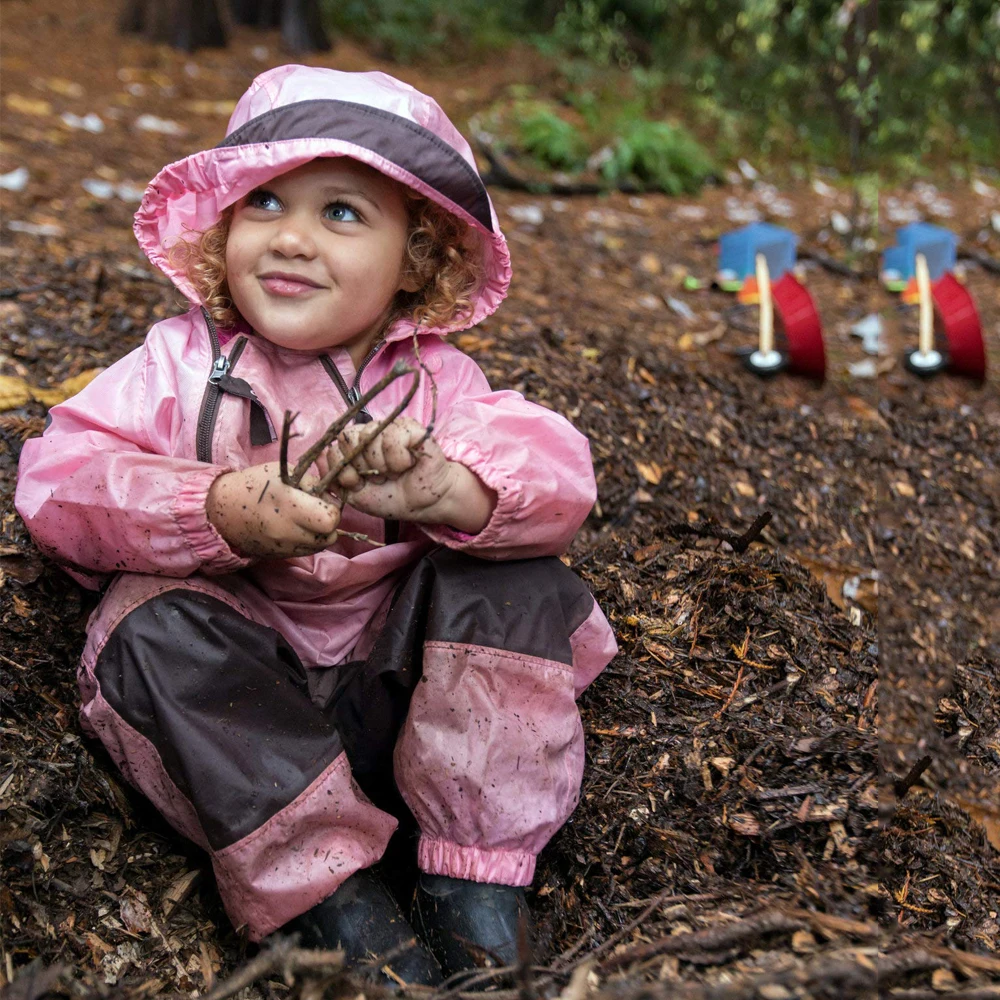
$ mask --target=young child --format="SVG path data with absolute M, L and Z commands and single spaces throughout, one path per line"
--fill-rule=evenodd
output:
M 469 147 L 433 100 L 387 75 L 283 65 L 258 77 L 237 106 L 222 144 L 165 167 L 150 184 L 135 220 L 139 244 L 195 306 L 152 327 L 144 343 L 52 413 L 46 433 L 23 447 L 16 504 L 40 548 L 87 586 L 108 588 L 90 621 L 80 672 L 83 726 L 100 738 L 127 779 L 149 797 L 174 827 L 209 851 L 227 913 L 254 941 L 287 924 L 313 946 L 344 947 L 351 962 L 391 953 L 396 975 L 427 984 L 484 960 L 511 961 L 537 854 L 578 803 L 584 738 L 575 700 L 616 652 L 612 632 L 591 594 L 558 559 L 595 502 L 595 484 L 587 441 L 564 418 L 509 391 L 492 391 L 477 365 L 443 339 L 495 312 L 511 277 L 506 244 Z M 322 499 L 280 481 L 278 434 L 286 410 L 295 411 L 290 464 L 344 411 L 402 361 L 414 366 L 414 336 L 426 374 L 403 414 L 376 438 L 371 430 L 402 401 L 416 376 L 400 376 L 369 403 L 302 483 L 306 488 L 358 445 L 368 442 Z M 419 829 L 414 917 L 422 943 L 373 869 L 408 811 Z

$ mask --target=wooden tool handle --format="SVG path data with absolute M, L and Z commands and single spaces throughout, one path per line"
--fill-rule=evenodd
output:
M 926 356 L 934 349 L 934 310 L 929 271 L 925 254 L 917 254 L 915 258 L 915 268 L 918 291 L 919 311 L 919 336 L 918 347 L 920 354 Z
M 774 328 L 773 305 L 769 272 L 766 257 L 761 253 L 757 253 L 755 259 L 755 266 L 758 289 L 760 312 L 759 351 L 762 355 L 769 356 L 774 349 Z

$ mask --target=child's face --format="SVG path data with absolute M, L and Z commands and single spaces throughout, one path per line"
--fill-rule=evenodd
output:
M 389 311 L 397 290 L 415 290 L 401 277 L 403 254 L 409 232 L 404 188 L 370 167 L 348 158 L 322 158 L 283 174 L 243 198 L 235 207 L 226 247 L 227 280 L 234 304 L 259 335 L 280 346 L 299 349 L 348 348 L 356 365 L 367 353 Z

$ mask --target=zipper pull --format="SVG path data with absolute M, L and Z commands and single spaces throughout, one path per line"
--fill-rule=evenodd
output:
M 360 398 L 360 393 L 356 385 L 349 388 L 347 395 L 347 400 L 349 405 L 352 406 L 356 404 Z
M 229 368 L 229 361 L 226 356 L 220 355 L 213 363 L 212 370 L 209 376 L 208 381 L 212 384 L 217 385 L 226 374 Z

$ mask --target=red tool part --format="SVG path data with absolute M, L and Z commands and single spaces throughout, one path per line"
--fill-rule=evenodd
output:
M 948 367 L 953 373 L 983 381 L 986 376 L 987 360 L 981 324 L 973 299 L 968 290 L 950 273 L 944 273 L 932 286 L 932 296 L 947 341 Z
M 820 318 L 814 302 L 807 289 L 789 272 L 772 285 L 773 300 L 784 331 L 789 361 L 789 370 L 801 375 L 819 380 L 824 380 L 826 366 L 825 349 Z

